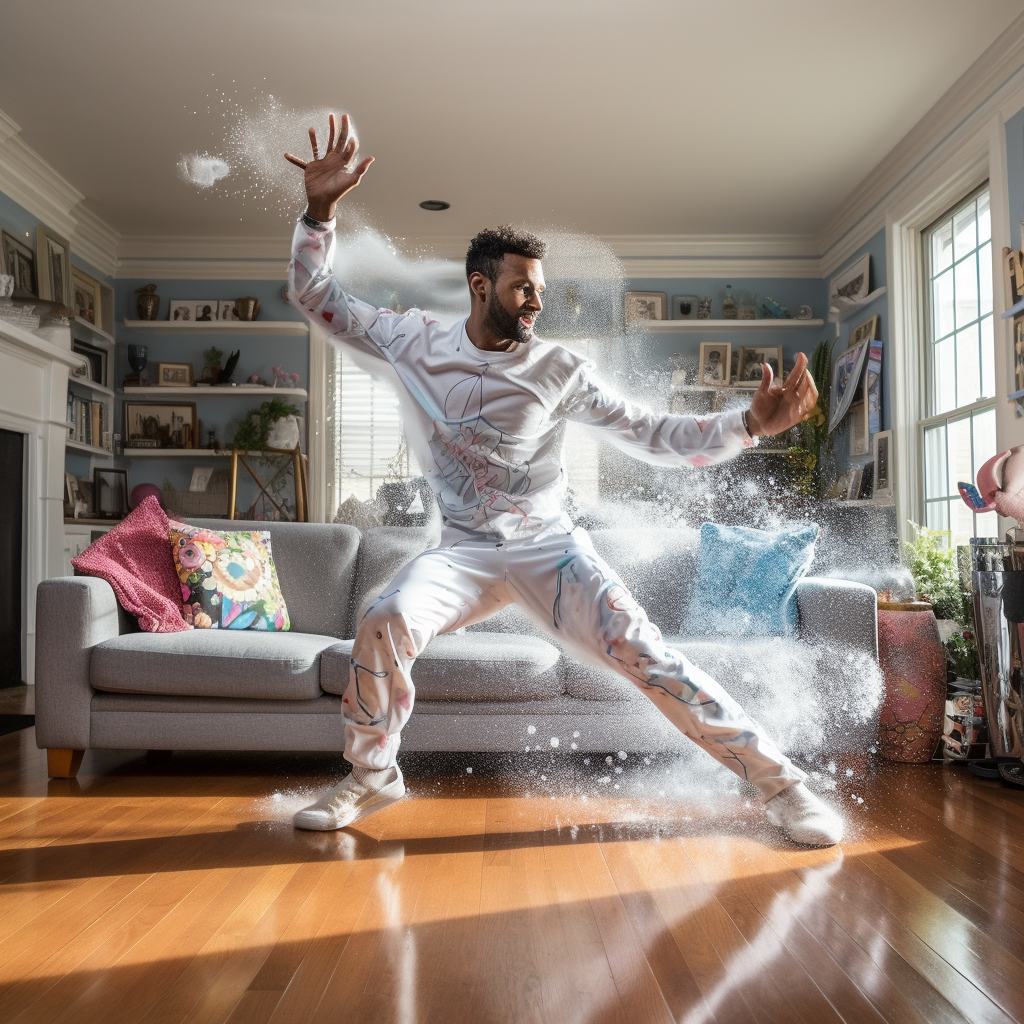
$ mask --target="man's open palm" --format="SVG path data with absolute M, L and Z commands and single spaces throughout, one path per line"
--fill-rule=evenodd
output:
M 329 220 L 334 216 L 336 204 L 342 196 L 357 186 L 374 158 L 369 156 L 353 168 L 353 162 L 357 149 L 357 139 L 351 131 L 348 114 L 342 116 L 340 132 L 336 132 L 335 120 L 333 114 L 329 117 L 329 137 L 324 155 L 320 158 L 315 130 L 311 126 L 309 133 L 313 157 L 311 161 L 306 162 L 289 153 L 284 154 L 285 158 L 304 170 L 304 178 L 310 216 L 320 220 Z
M 753 399 L 748 415 L 748 424 L 751 435 L 775 436 L 804 421 L 815 407 L 818 399 L 818 392 L 812 377 L 807 371 L 807 356 L 803 353 L 798 353 L 795 364 L 784 385 L 774 380 L 771 366 L 763 363 L 763 375 L 761 384 Z

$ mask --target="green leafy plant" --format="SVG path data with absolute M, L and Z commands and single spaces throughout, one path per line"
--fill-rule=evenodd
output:
M 807 420 L 793 430 L 794 443 L 811 456 L 810 465 L 806 471 L 805 482 L 797 488 L 802 494 L 824 498 L 833 482 L 835 474 L 833 454 L 833 438 L 829 431 L 829 409 L 832 375 L 832 342 L 824 338 L 811 353 L 808 363 L 808 370 L 818 391 L 818 401 Z
M 242 419 L 230 443 L 230 447 L 243 451 L 259 451 L 266 447 L 270 431 L 276 421 L 289 415 L 296 415 L 299 411 L 295 406 L 287 404 L 278 399 L 262 403 L 257 409 L 250 410 Z
M 948 663 L 957 677 L 967 679 L 980 679 L 980 667 L 978 651 L 972 627 L 964 626 L 952 634 L 944 643 Z
M 965 619 L 965 603 L 955 562 L 955 554 L 949 545 L 950 536 L 948 532 L 929 529 L 910 522 L 914 535 L 904 546 L 906 564 L 914 579 L 918 599 L 932 604 L 937 618 L 955 620 L 962 623 Z
M 204 353 L 204 367 L 213 369 L 221 367 L 224 353 L 213 345 L 212 347 Z

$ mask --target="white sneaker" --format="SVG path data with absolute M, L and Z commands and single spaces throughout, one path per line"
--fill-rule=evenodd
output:
M 833 846 L 842 840 L 844 828 L 843 821 L 838 814 L 816 796 L 801 782 L 787 788 L 765 803 L 765 810 L 769 821 L 785 831 L 792 841 L 809 846 Z
M 317 802 L 295 814 L 292 821 L 295 827 L 308 830 L 327 831 L 343 828 L 401 799 L 405 794 L 404 780 L 400 768 L 396 765 L 391 767 L 389 780 L 379 789 L 370 788 L 359 782 L 350 773 L 340 784 L 326 792 Z

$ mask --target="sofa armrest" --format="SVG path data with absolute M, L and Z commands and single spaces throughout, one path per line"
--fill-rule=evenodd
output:
M 89 744 L 92 691 L 89 679 L 92 646 L 123 633 L 123 618 L 110 583 L 96 577 L 74 576 L 43 580 L 37 588 L 35 706 L 37 747 L 87 749 Z
M 865 584 L 839 579 L 819 577 L 805 577 L 798 585 L 796 593 L 799 617 L 799 637 L 810 642 L 839 644 L 862 652 L 877 660 L 878 656 L 877 611 L 877 596 L 874 590 Z

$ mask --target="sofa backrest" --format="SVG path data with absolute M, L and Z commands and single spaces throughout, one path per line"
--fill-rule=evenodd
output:
M 219 532 L 263 530 L 270 534 L 272 553 L 291 622 L 291 629 L 298 632 L 312 633 L 349 639 L 350 609 L 360 541 L 360 530 L 348 525 L 335 524 L 235 521 L 220 519 L 189 519 L 188 523 Z

